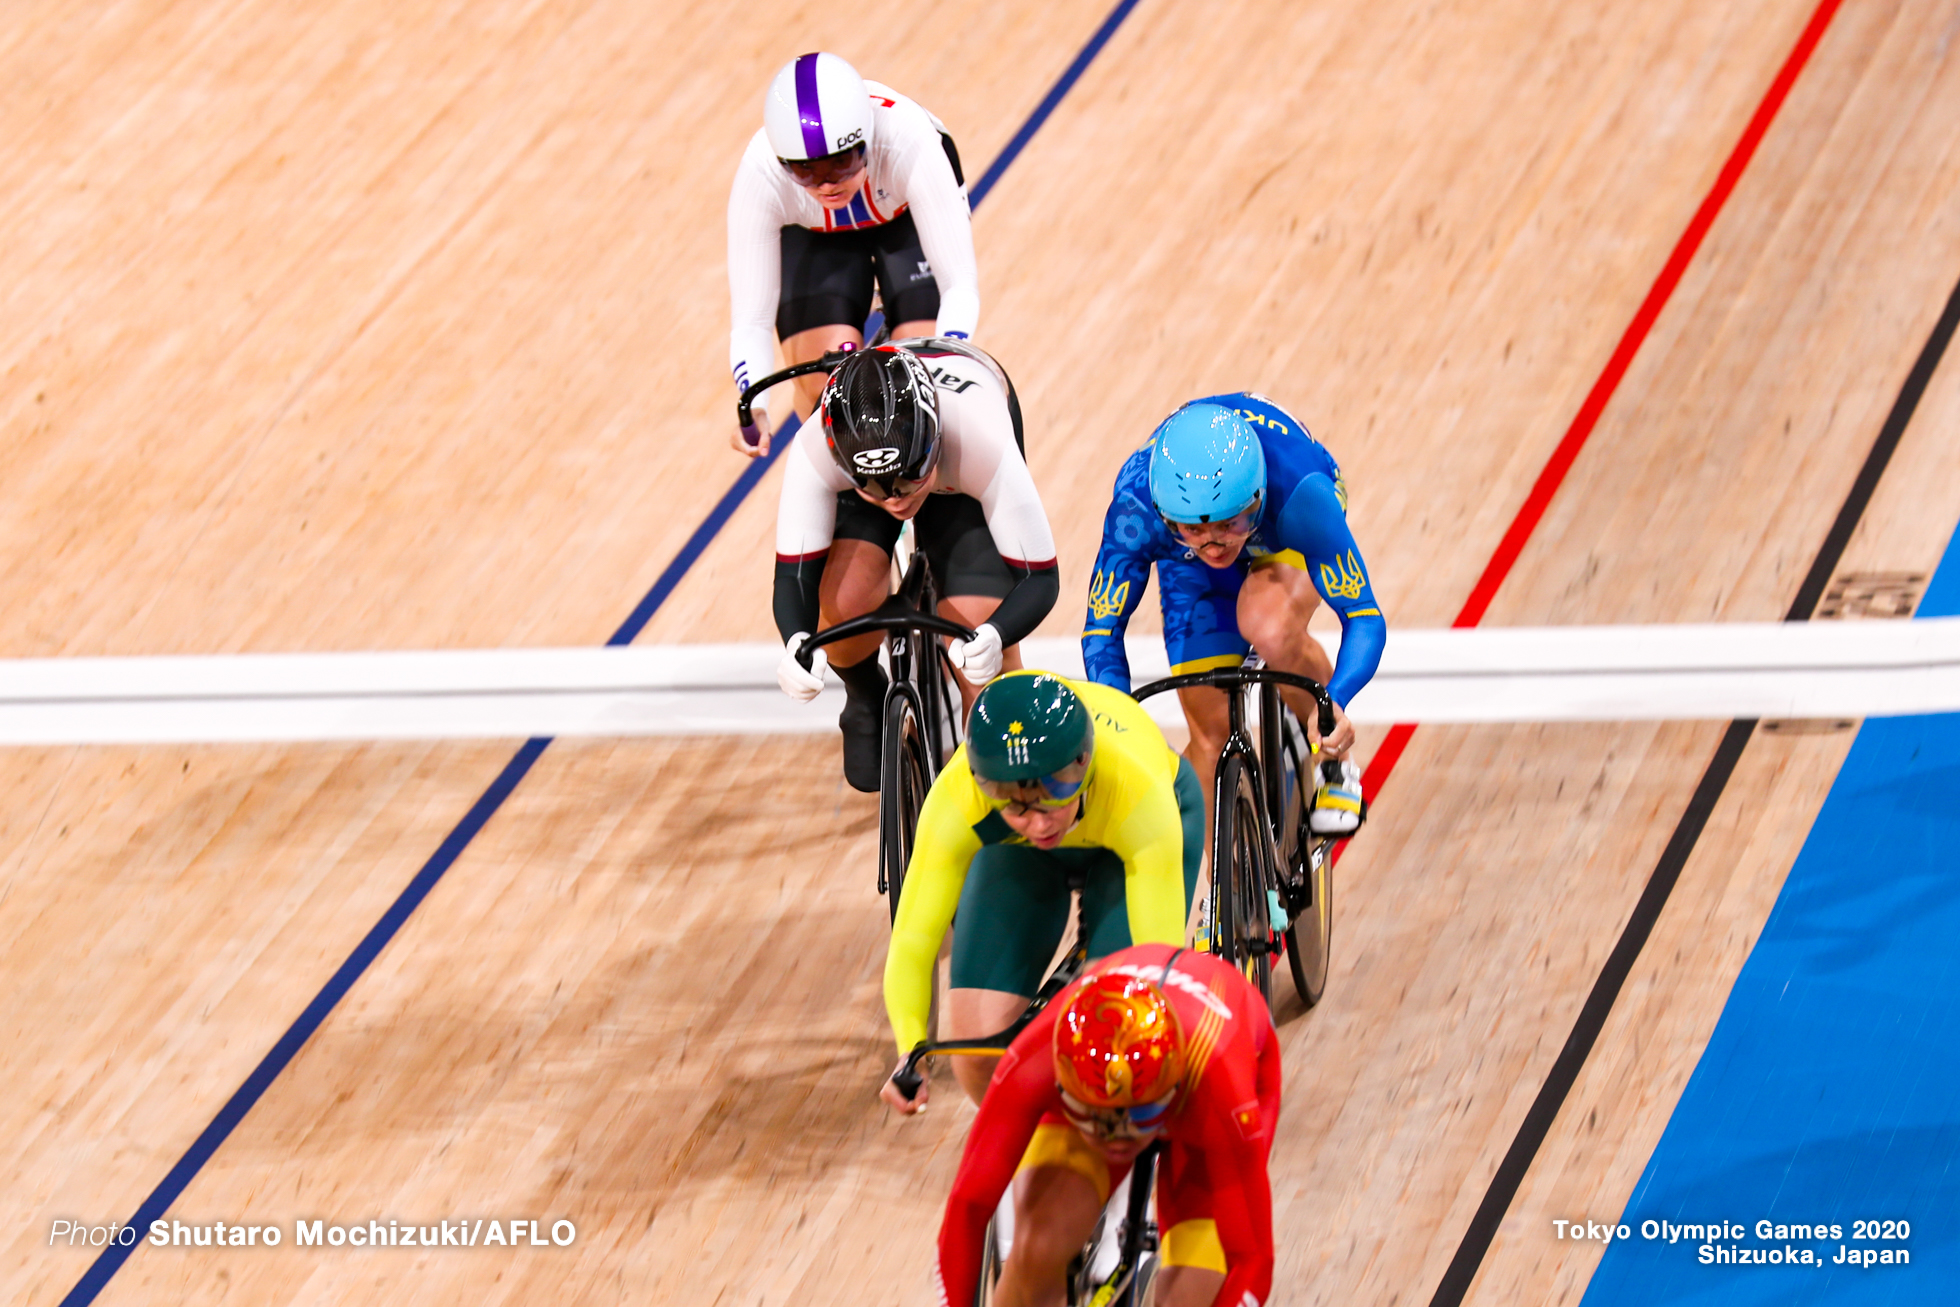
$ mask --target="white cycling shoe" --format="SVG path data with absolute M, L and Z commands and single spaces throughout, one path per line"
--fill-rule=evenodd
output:
M 1313 807 L 1309 815 L 1309 829 L 1314 835 L 1341 838 L 1354 834 L 1365 819 L 1366 807 L 1362 792 L 1360 768 L 1353 761 L 1344 761 L 1338 764 L 1339 771 L 1337 777 L 1329 778 L 1323 772 L 1321 785 L 1315 790 Z

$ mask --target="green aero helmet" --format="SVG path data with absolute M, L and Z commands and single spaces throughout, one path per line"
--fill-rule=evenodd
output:
M 1063 680 L 1049 673 L 1018 671 L 996 678 L 979 692 L 969 721 L 967 747 L 968 764 L 982 791 L 992 800 L 1057 806 L 1074 800 L 1085 778 L 1094 745 L 1093 721 L 1087 706 Z

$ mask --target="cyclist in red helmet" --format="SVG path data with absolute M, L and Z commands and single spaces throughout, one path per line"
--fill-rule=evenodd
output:
M 1049 1005 L 1002 1057 L 970 1133 L 939 1235 L 937 1271 L 942 1303 L 973 1301 L 987 1225 L 1010 1181 L 1016 1183 L 1015 1235 L 994 1300 L 1004 1304 L 1061 1304 L 1067 1265 L 1088 1237 L 1112 1190 L 1151 1139 L 1164 1139 L 1157 1194 L 1161 1266 L 1153 1289 L 1156 1307 L 1260 1307 L 1270 1290 L 1274 1260 L 1268 1157 L 1278 1116 L 1281 1073 L 1277 1038 L 1264 999 L 1235 969 L 1209 955 L 1148 943 L 1113 953 Z

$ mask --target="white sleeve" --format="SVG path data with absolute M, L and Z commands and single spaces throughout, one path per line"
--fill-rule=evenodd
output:
M 1037 490 L 1025 462 L 1017 454 L 1003 459 L 997 472 L 980 500 L 994 544 L 1004 560 L 1027 571 L 1056 566 L 1056 551 L 1052 531 Z
M 783 221 L 777 181 L 756 163 L 756 151 L 753 141 L 737 170 L 728 208 L 728 271 L 731 299 L 730 365 L 737 386 L 742 388 L 774 370 L 776 338 L 774 326 L 781 281 L 781 229 Z M 773 157 L 765 161 L 775 167 Z
M 977 395 L 959 394 L 956 401 L 961 403 L 960 469 L 983 470 L 987 459 L 995 464 L 984 489 L 976 493 L 998 552 L 1010 565 L 1029 571 L 1056 566 L 1056 551 L 1052 530 L 1035 483 L 1014 440 L 1004 394 L 989 389 L 984 400 Z
M 838 493 L 853 486 L 824 449 L 822 434 L 807 423 L 798 429 L 791 449 L 784 455 L 785 473 L 779 501 L 776 542 L 777 561 L 796 561 L 825 550 L 833 543 Z
M 966 194 L 954 177 L 951 166 L 935 130 L 929 147 L 919 147 L 904 188 L 922 248 L 933 272 L 940 299 L 935 335 L 970 338 L 977 328 L 980 300 L 970 210 Z

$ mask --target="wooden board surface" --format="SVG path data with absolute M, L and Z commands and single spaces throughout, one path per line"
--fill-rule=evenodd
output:
M 728 448 L 722 217 L 727 181 L 770 70 L 800 48 L 835 48 L 944 117 L 977 174 L 1105 16 L 1097 5 L 723 10 L 504 2 L 414 11 L 349 0 L 297 10 L 238 2 L 24 7 L 0 54 L 9 314 L 0 326 L 0 579 L 7 655 L 599 643 L 616 627 L 740 467 Z M 1015 374 L 1061 549 L 1065 597 L 1045 632 L 1073 631 L 1114 467 L 1184 397 L 1247 385 L 1297 409 L 1343 460 L 1356 526 L 1393 625 L 1450 620 L 1809 15 L 1808 5 L 1280 4 L 1143 2 L 977 216 L 985 342 Z M 825 740 L 555 745 L 182 1198 L 182 1220 L 572 1218 L 580 1240 L 562 1251 L 140 1250 L 103 1295 L 110 1302 L 929 1302 L 929 1243 L 970 1112 L 895 1125 L 871 1101 L 889 1052 L 876 989 L 886 925 L 872 887 L 873 805 L 841 787 Z M 0 900 L 13 989 L 0 1150 L 20 1214 L 0 1266 L 9 1299 L 55 1301 L 90 1259 L 45 1243 L 52 1219 L 126 1220 L 507 761 L 508 746 L 34 750 L 2 757 Z M 1496 623 L 1773 619 L 1785 609 L 1960 268 L 1950 14 L 1925 0 L 1850 6 L 1839 17 L 1491 614 Z M 1275 1166 L 1284 1302 L 1426 1301 L 1714 747 L 1715 724 L 1421 729 L 1341 875 L 1330 998 L 1284 1024 L 1289 1092 Z M 1551 1240 L 1550 1217 L 1615 1214 L 1648 1155 L 1849 741 L 1846 733 L 1755 740 L 1487 1262 L 1475 1302 L 1576 1302 L 1597 1252 Z M 1951 528 L 1953 370 L 1937 379 L 1844 567 L 1929 571 Z M 765 639 L 772 473 L 653 621 L 647 640 Z

